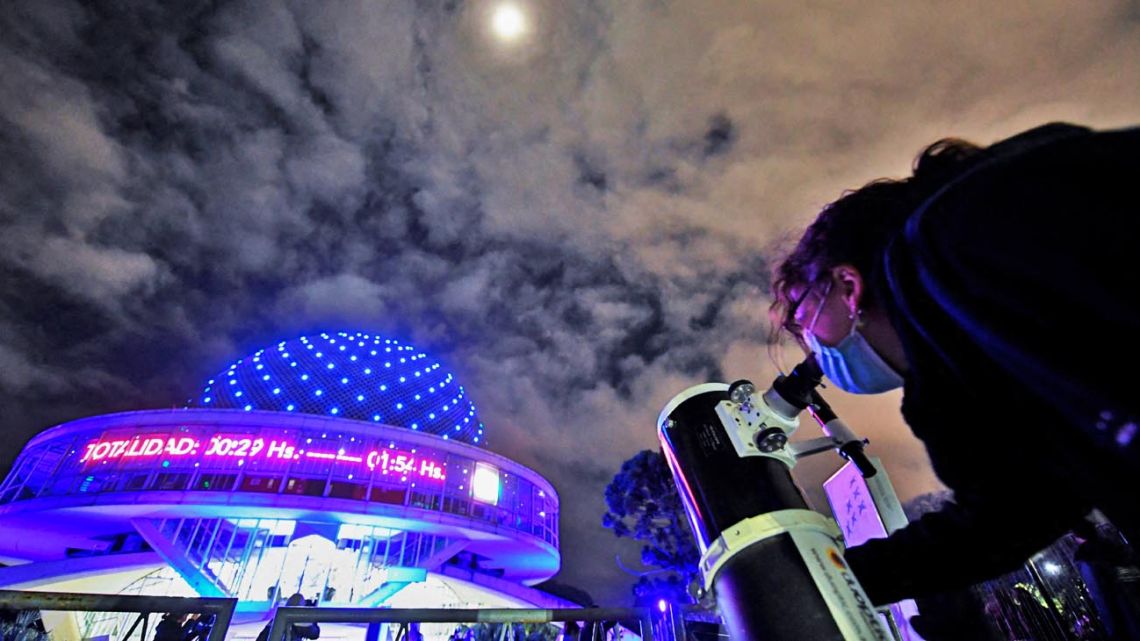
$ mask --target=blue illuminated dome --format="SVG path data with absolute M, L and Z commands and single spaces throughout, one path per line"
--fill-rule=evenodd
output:
M 276 411 L 338 417 L 402 427 L 472 444 L 482 444 L 483 427 L 464 389 L 438 361 L 400 341 L 362 333 L 339 332 L 334 334 L 325 333 L 282 342 L 238 360 L 207 382 L 199 396 L 188 403 L 189 407 Z

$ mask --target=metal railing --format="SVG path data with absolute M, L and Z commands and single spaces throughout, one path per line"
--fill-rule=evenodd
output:
M 526 609 L 518 608 L 494 609 L 395 609 L 279 607 L 274 616 L 267 641 L 286 641 L 285 634 L 288 625 L 314 623 L 350 623 L 401 624 L 405 626 L 416 623 L 491 624 L 540 624 L 545 623 L 638 621 L 640 625 L 639 637 L 645 641 L 654 641 L 654 620 L 649 610 L 645 608 Z M 665 633 L 659 641 L 667 641 L 672 635 Z
M 142 625 L 141 638 L 146 640 L 150 614 L 177 614 L 198 613 L 214 616 L 206 641 L 223 641 L 229 626 L 237 600 L 220 598 L 197 598 L 108 595 L 0 590 L 0 610 L 21 611 L 121 612 L 138 613 L 139 617 L 123 637 L 125 641 Z

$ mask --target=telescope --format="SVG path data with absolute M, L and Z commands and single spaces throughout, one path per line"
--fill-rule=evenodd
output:
M 743 641 L 892 641 L 892 635 L 843 558 L 843 539 L 834 521 L 811 509 L 790 474 L 799 458 L 833 449 L 854 464 L 865 479 L 876 475 L 876 468 L 864 453 L 864 443 L 836 416 L 817 390 L 824 374 L 811 356 L 786 375 L 781 375 L 762 393 L 749 381 L 703 384 L 689 388 L 672 399 L 663 409 L 658 422 L 658 436 L 701 553 L 700 570 L 705 591 L 714 595 L 731 639 Z M 806 409 L 824 430 L 824 437 L 797 443 L 788 442 Z

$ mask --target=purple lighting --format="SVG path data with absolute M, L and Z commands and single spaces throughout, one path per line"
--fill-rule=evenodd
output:
M 443 582 L 468 580 L 436 573 L 446 555 L 462 553 L 493 569 L 498 591 L 527 602 L 530 587 L 559 571 L 559 501 L 553 486 L 536 471 L 479 447 L 484 429 L 462 389 L 439 363 L 398 341 L 344 333 L 314 335 L 259 350 L 221 370 L 181 409 L 142 410 L 87 417 L 49 427 L 28 442 L 7 478 L 0 479 L 0 557 L 19 559 L 26 567 L 0 576 L 1 588 L 27 575 L 44 585 L 120 570 L 119 550 L 94 545 L 72 560 L 77 532 L 161 550 L 143 562 L 160 564 L 164 579 L 180 576 L 194 593 L 240 599 L 248 613 L 262 615 L 283 587 L 318 596 L 324 605 L 382 608 L 391 594 L 385 584 L 422 583 L 434 574 Z M 535 592 L 541 606 L 552 598 Z
M 152 433 L 128 438 L 101 437 L 88 443 L 79 462 L 88 465 L 102 462 L 141 459 L 162 456 L 167 460 L 194 459 L 205 461 L 236 460 L 239 466 L 244 460 L 259 461 L 287 461 L 302 458 L 325 460 L 354 464 L 383 476 L 402 477 L 411 476 L 422 480 L 442 481 L 446 479 L 445 466 L 441 461 L 390 446 L 383 449 L 378 448 L 353 454 L 341 448 L 336 451 L 323 451 L 319 449 L 298 450 L 293 442 L 285 438 L 279 440 L 235 434 L 219 434 L 209 437 L 208 443 L 201 437 L 162 435 Z M 489 483 L 484 495 L 494 497 L 486 501 L 493 503 L 497 501 L 499 489 L 497 471 L 485 481 Z
M 461 421 L 465 417 L 475 417 L 475 408 L 462 392 L 444 405 L 425 404 L 431 394 L 442 391 L 455 377 L 436 362 L 422 362 L 430 356 L 396 340 L 376 338 L 360 333 L 328 332 L 275 343 L 279 358 L 263 358 L 256 353 L 236 361 L 210 380 L 228 380 L 230 386 L 204 385 L 187 406 L 256 411 L 289 411 L 350 419 L 375 423 L 375 416 L 381 416 L 384 423 L 398 427 L 416 426 L 415 430 L 472 444 L 483 442 L 477 421 Z

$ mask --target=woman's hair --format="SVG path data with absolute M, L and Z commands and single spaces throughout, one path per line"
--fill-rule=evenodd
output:
M 878 306 L 880 293 L 875 291 L 873 277 L 888 243 L 903 227 L 908 217 L 929 197 L 980 158 L 981 147 L 959 139 L 943 139 L 927 147 L 915 160 L 912 176 L 902 179 L 882 179 L 873 181 L 856 190 L 846 192 L 837 200 L 826 206 L 805 232 L 794 249 L 776 269 L 772 287 L 773 301 L 769 311 L 772 325 L 771 337 L 774 341 L 783 325 L 791 303 L 789 292 L 795 286 L 807 287 L 817 282 L 834 267 L 843 264 L 853 265 L 865 278 L 865 305 Z

